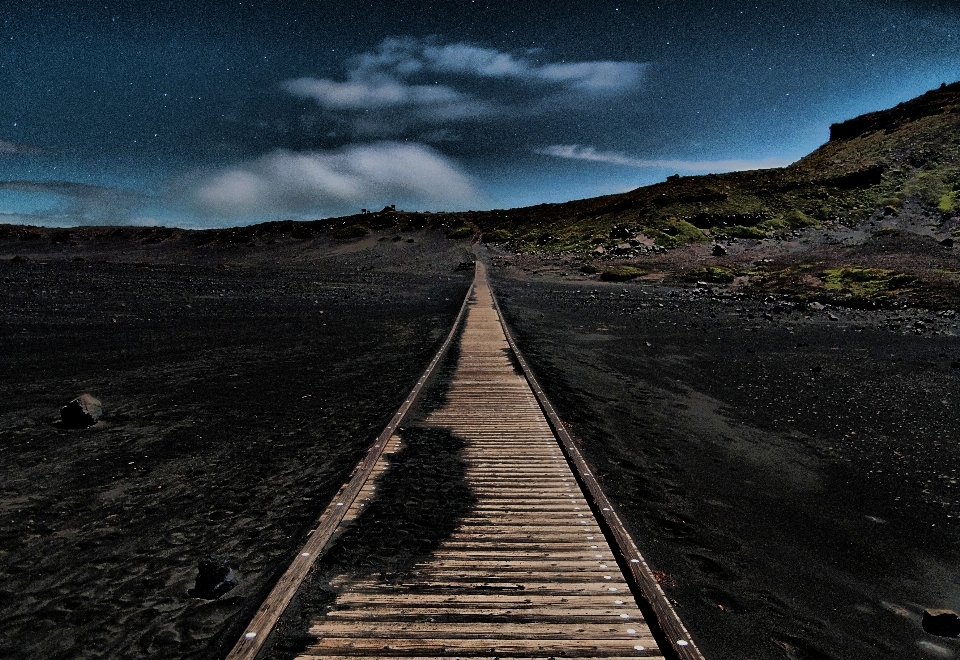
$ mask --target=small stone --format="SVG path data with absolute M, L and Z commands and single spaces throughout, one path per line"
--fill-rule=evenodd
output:
M 714 244 L 712 251 L 712 256 L 722 256 L 727 254 L 727 250 L 723 246 L 719 244 Z
M 231 566 L 232 560 L 228 558 L 207 557 L 198 563 L 198 573 L 194 588 L 188 591 L 189 596 L 210 600 L 217 599 L 237 586 L 238 581 L 233 572 Z
M 952 248 L 954 245 L 954 239 L 949 237 L 942 239 L 939 243 L 940 245 L 945 247 Z
M 62 427 L 70 428 L 86 428 L 97 423 L 102 415 L 102 405 L 100 401 L 88 393 L 82 393 L 60 409 Z
M 960 618 L 955 611 L 940 609 L 926 609 L 923 614 L 922 621 L 922 627 L 927 632 L 938 636 L 949 637 L 956 637 L 960 636 Z

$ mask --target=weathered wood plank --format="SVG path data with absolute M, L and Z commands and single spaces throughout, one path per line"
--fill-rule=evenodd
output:
M 406 654 L 434 653 L 442 649 L 445 654 L 488 652 L 498 655 L 535 653 L 537 657 L 547 654 L 551 656 L 560 655 L 564 657 L 601 657 L 615 653 L 622 655 L 633 650 L 635 645 L 653 646 L 654 642 L 649 638 L 616 640 L 606 639 L 579 639 L 571 637 L 559 639 L 501 639 L 494 637 L 474 639 L 430 638 L 415 639 L 349 638 L 324 637 L 311 644 L 306 653 L 316 656 L 329 652 L 402 652 Z

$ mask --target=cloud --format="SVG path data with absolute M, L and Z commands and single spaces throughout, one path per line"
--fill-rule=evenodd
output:
M 400 105 L 430 105 L 440 103 L 460 102 L 464 100 L 464 96 L 447 86 L 407 85 L 391 79 L 382 78 L 378 80 L 338 82 L 327 79 L 301 78 L 287 81 L 283 85 L 285 90 L 297 96 L 312 98 L 322 105 L 335 109 L 352 108 L 379 108 Z
M 15 155 L 38 154 L 44 154 L 53 153 L 53 150 L 44 147 L 33 145 L 29 145 L 0 139 L 0 155 Z
M 639 82 L 646 64 L 634 62 L 612 61 L 596 61 L 538 64 L 529 58 L 518 56 L 505 52 L 461 43 L 438 46 L 431 45 L 423 46 L 421 56 L 428 70 L 476 76 L 486 78 L 506 78 L 524 81 L 554 84 L 591 92 L 618 91 L 635 87 Z
M 65 181 L 6 180 L 8 181 L 0 181 L 0 190 L 6 190 L 36 193 L 50 193 L 70 197 L 87 199 L 114 198 L 125 198 L 136 199 L 142 197 L 141 194 L 113 187 Z
M 375 207 L 387 203 L 401 203 L 419 205 L 462 205 L 478 199 L 479 195 L 472 182 L 455 164 L 429 147 L 419 144 L 383 142 L 366 145 L 353 145 L 334 151 L 302 153 L 278 150 L 247 164 L 223 170 L 204 179 L 187 190 L 187 200 L 199 212 L 228 217 L 273 216 L 280 214 L 311 212 L 326 215 L 357 211 L 359 206 Z
M 42 209 L 22 213 L 23 217 L 31 217 L 30 222 L 54 226 L 74 225 L 125 224 L 130 213 L 141 206 L 150 199 L 149 195 L 115 187 L 66 181 L 0 180 L 0 202 L 14 208 Z
M 327 77 L 303 77 L 285 81 L 281 87 L 293 95 L 314 100 L 322 107 L 334 111 L 382 111 L 390 109 L 405 109 L 409 115 L 426 122 L 440 122 L 468 118 L 480 118 L 500 113 L 508 107 L 518 110 L 524 98 L 540 100 L 545 96 L 566 92 L 594 95 L 619 93 L 637 88 L 647 65 L 643 63 L 612 61 L 556 62 L 539 63 L 528 53 L 521 54 L 465 43 L 440 43 L 435 39 L 388 38 L 375 50 L 349 60 L 343 81 Z M 526 104 L 528 111 L 543 110 L 544 106 L 534 102 Z
M 640 159 L 612 151 L 599 151 L 591 147 L 583 147 L 579 145 L 553 145 L 536 150 L 537 153 L 561 158 L 604 163 L 640 168 L 656 168 L 699 173 L 715 173 L 784 167 L 792 162 L 783 158 L 770 158 L 759 160 L 732 159 L 728 160 L 703 160 L 699 161 L 675 159 Z

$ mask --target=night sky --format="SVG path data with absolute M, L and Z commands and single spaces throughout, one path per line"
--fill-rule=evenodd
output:
M 160 224 L 190 227 L 234 225 L 272 219 L 309 219 L 352 213 L 393 203 L 406 210 L 455 210 L 504 208 L 626 191 L 675 173 L 692 174 L 780 166 L 792 162 L 826 142 L 830 123 L 888 107 L 960 77 L 960 2 L 878 0 L 762 2 L 491 2 L 456 0 L 431 3 L 273 2 L 34 2 L 0 1 L 0 222 L 64 226 L 87 224 Z

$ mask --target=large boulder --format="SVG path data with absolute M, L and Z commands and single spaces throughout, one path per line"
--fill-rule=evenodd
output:
M 72 400 L 60 409 L 62 427 L 70 428 L 86 428 L 97 423 L 102 415 L 102 405 L 100 401 L 88 393 L 83 393 Z

